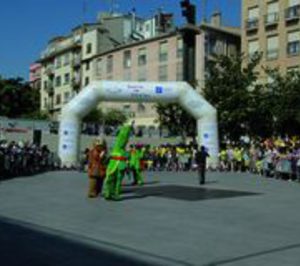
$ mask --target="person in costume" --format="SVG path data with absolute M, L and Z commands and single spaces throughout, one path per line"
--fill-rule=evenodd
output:
M 128 142 L 132 128 L 132 126 L 123 126 L 120 130 L 117 136 L 110 155 L 110 159 L 107 167 L 106 176 L 103 189 L 103 195 L 105 199 L 110 200 L 116 200 L 120 199 L 121 187 L 122 181 L 126 172 L 127 164 L 128 156 L 127 158 L 126 146 Z
M 143 148 L 141 144 L 138 144 L 134 146 L 133 145 L 130 151 L 129 167 L 132 173 L 133 177 L 133 181 L 132 185 L 143 185 L 144 181 L 142 174 L 142 167 L 141 162 L 144 156 Z
M 88 156 L 88 172 L 89 182 L 88 197 L 93 198 L 98 196 L 102 189 L 102 185 L 105 177 L 106 169 L 106 164 L 105 159 L 107 154 L 106 143 L 104 139 L 96 139 L 93 145 L 93 148 L 89 151 Z

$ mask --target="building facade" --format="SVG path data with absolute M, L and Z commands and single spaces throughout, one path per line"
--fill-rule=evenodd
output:
M 29 82 L 31 87 L 37 90 L 40 90 L 41 86 L 41 75 L 42 65 L 38 63 L 34 63 L 30 65 Z
M 93 61 L 94 80 L 115 80 L 138 81 L 183 81 L 183 51 L 184 47 L 183 42 L 183 29 L 179 29 L 172 32 L 142 41 L 136 42 L 121 46 L 96 56 Z M 213 54 L 236 55 L 240 52 L 240 33 L 239 29 L 221 26 L 221 14 L 217 13 L 212 16 L 211 22 L 200 25 L 198 34 L 196 36 L 196 49 L 195 47 L 196 65 L 195 78 L 199 91 L 204 86 L 205 80 L 206 66 L 205 62 L 212 57 Z M 113 103 L 100 103 L 103 108 L 118 108 L 129 115 L 138 125 L 150 126 L 156 123 L 157 117 L 154 105 L 141 102 L 137 103 L 123 103 L 119 104 Z
M 161 15 L 147 20 L 138 19 L 134 14 L 106 16 L 105 14 L 99 17 L 97 23 L 83 25 L 74 29 L 68 36 L 58 37 L 50 41 L 39 62 L 42 66 L 41 75 L 41 110 L 49 111 L 54 120 L 58 119 L 63 105 L 70 101 L 78 92 L 92 81 L 97 80 L 154 81 L 182 81 L 184 68 L 183 61 L 183 36 L 184 28 L 175 28 L 172 23 L 172 15 L 168 14 Z M 195 57 L 195 78 L 199 89 L 205 85 L 205 63 L 211 54 L 235 55 L 240 53 L 240 34 L 239 29 L 223 26 L 221 22 L 221 15 L 217 13 L 212 16 L 211 22 L 197 26 Z M 136 103 L 101 103 L 100 107 L 104 110 L 117 108 L 125 112 L 128 116 L 136 121 L 136 125 L 153 126 L 157 121 L 157 115 L 153 104 L 147 104 L 142 102 Z
M 254 0 L 243 0 L 242 13 L 242 51 L 250 57 L 256 52 L 262 52 L 262 57 L 261 66 L 272 68 L 279 68 L 282 74 L 292 70 L 298 70 L 300 65 L 300 0 L 272 0 L 268 1 Z M 265 82 L 269 80 L 261 67 L 259 70 L 261 75 L 261 79 Z
M 161 18 L 164 14 L 160 13 L 152 18 L 147 20 L 139 19 L 133 11 L 132 13 L 123 15 L 121 14 L 102 14 L 98 19 L 96 23 L 83 24 L 75 28 L 66 36 L 62 36 L 56 37 L 49 41 L 47 47 L 42 53 L 41 57 L 38 61 L 41 66 L 41 110 L 49 112 L 53 119 L 57 120 L 64 104 L 68 102 L 84 87 L 90 83 L 90 81 L 95 79 L 92 69 L 92 60 L 96 55 L 115 48 L 126 43 L 130 43 L 149 38 L 161 33 L 163 31 L 167 31 L 172 28 L 172 24 L 168 23 L 164 26 L 157 17 Z

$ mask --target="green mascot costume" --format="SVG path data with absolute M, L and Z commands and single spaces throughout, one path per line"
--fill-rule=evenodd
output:
M 112 200 L 116 200 L 120 199 L 121 188 L 122 180 L 124 176 L 127 166 L 127 154 L 125 149 L 129 139 L 132 127 L 130 126 L 123 126 L 120 130 L 117 136 L 110 156 L 110 160 L 108 164 L 106 172 L 106 176 L 103 189 L 103 195 L 105 199 Z
M 142 149 L 142 145 L 137 144 L 136 146 L 131 148 L 130 155 L 129 165 L 131 172 L 132 172 L 134 181 L 133 181 L 132 185 L 143 185 L 144 181 L 143 179 L 141 165 L 141 161 L 144 155 L 144 153 Z

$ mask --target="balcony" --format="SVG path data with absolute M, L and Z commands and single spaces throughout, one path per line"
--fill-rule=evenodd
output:
M 279 20 L 279 13 L 277 12 L 275 13 L 270 13 L 265 15 L 265 26 L 267 27 L 276 26 L 278 24 Z
M 81 65 L 81 59 L 78 55 L 78 57 L 74 57 L 72 61 L 72 64 L 73 68 L 79 68 Z
M 81 86 L 81 78 L 79 77 L 74 77 L 72 80 L 72 86 L 75 91 L 79 91 Z
M 54 65 L 48 65 L 45 70 L 46 75 L 50 76 L 54 76 Z
M 258 30 L 259 25 L 259 21 L 258 18 L 253 18 L 246 20 L 246 22 L 245 23 L 247 32 L 252 32 Z
M 289 42 L 287 46 L 287 52 L 288 56 L 296 56 L 300 55 L 300 40 L 298 41 Z
M 300 17 L 300 5 L 296 5 L 294 6 L 288 7 L 285 11 L 285 16 L 286 22 L 289 22 L 298 21 Z
M 277 48 L 273 48 L 275 49 L 270 49 L 266 51 L 266 59 L 269 60 L 274 60 L 278 59 L 279 55 L 279 49 Z
M 49 82 L 47 85 L 47 87 L 45 87 L 45 91 L 47 92 L 49 96 L 53 96 L 54 94 L 54 87 L 53 82 Z

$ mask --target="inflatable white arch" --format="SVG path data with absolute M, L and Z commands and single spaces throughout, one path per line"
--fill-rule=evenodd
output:
M 209 162 L 212 167 L 217 167 L 218 163 L 219 144 L 218 139 L 218 135 L 217 114 L 216 109 L 212 106 L 186 82 L 130 82 L 108 81 L 95 81 L 86 87 L 73 99 L 63 108 L 61 116 L 59 134 L 59 155 L 62 165 L 68 167 L 77 165 L 79 157 L 80 147 L 81 119 L 99 104 L 100 101 L 121 102 L 145 102 L 178 103 L 197 120 L 198 144 L 203 145 L 208 149 L 210 156 Z

